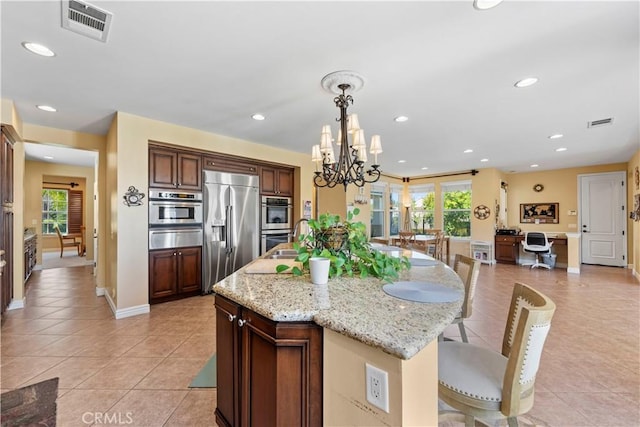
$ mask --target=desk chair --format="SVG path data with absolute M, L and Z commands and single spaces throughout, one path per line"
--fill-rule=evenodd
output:
M 545 233 L 539 232 L 526 232 L 524 240 L 521 242 L 523 246 L 523 251 L 531 253 L 535 253 L 535 262 L 532 264 L 522 264 L 525 265 L 531 265 L 531 268 L 541 267 L 551 269 L 549 265 L 539 262 L 539 254 L 550 253 L 553 242 L 549 242 Z
M 75 247 L 79 256 L 81 249 L 81 242 L 76 241 L 75 237 L 70 237 L 62 235 L 57 224 L 54 224 L 54 228 L 58 236 L 60 245 L 60 256 L 62 259 L 65 246 L 66 247 Z
M 438 388 L 439 398 L 456 411 L 445 410 L 439 412 L 439 421 L 446 421 L 456 417 L 463 418 L 467 427 L 474 426 L 476 417 L 489 422 L 507 419 L 509 427 L 518 426 L 517 417 L 526 413 L 532 408 L 534 401 L 534 384 L 543 348 L 555 309 L 555 304 L 546 296 L 524 284 L 515 283 L 503 338 L 502 352 L 499 353 L 474 344 L 451 341 L 438 343 L 438 367 L 439 383 Z

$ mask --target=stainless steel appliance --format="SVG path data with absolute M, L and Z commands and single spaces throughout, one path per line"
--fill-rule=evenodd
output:
M 261 236 L 261 254 L 263 254 L 279 244 L 283 243 L 287 243 L 291 241 L 291 230 L 268 230 L 266 231 L 262 231 Z
M 261 227 L 262 231 L 269 230 L 290 230 L 292 227 L 292 199 L 288 197 L 262 196 L 261 209 L 262 224 Z
M 203 171 L 204 193 L 204 222 L 203 293 L 210 293 L 213 285 L 259 256 L 259 185 L 258 176 L 237 174 L 209 171 Z
M 160 190 L 149 190 L 149 226 L 176 225 L 200 225 L 203 221 L 203 212 L 202 193 L 198 192 L 175 192 Z
M 165 228 L 149 228 L 149 250 L 176 248 L 183 247 L 202 246 L 203 240 L 203 234 L 201 226 L 195 227 L 188 226 L 190 227 Z

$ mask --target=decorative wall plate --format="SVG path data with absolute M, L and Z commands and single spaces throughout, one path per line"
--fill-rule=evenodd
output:
M 483 205 L 478 205 L 474 210 L 474 215 L 477 219 L 481 219 L 482 220 L 487 219 L 490 215 L 490 210 L 487 206 Z
M 533 186 L 533 190 L 536 192 L 540 192 L 543 191 L 544 187 L 542 184 L 536 184 Z
M 130 186 L 127 191 L 123 197 L 125 206 L 139 206 L 143 204 L 142 199 L 146 196 L 137 190 L 134 186 Z

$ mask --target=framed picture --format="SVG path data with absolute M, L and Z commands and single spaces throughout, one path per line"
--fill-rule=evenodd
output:
M 551 223 L 555 224 L 559 223 L 558 217 L 559 213 L 559 203 L 526 203 L 524 204 L 520 204 L 520 223 L 531 223 L 540 224 Z

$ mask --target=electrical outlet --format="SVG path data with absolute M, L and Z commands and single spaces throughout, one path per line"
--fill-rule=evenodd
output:
M 367 363 L 365 364 L 366 370 L 366 397 L 368 402 L 388 413 L 389 413 L 388 379 L 388 373 Z

